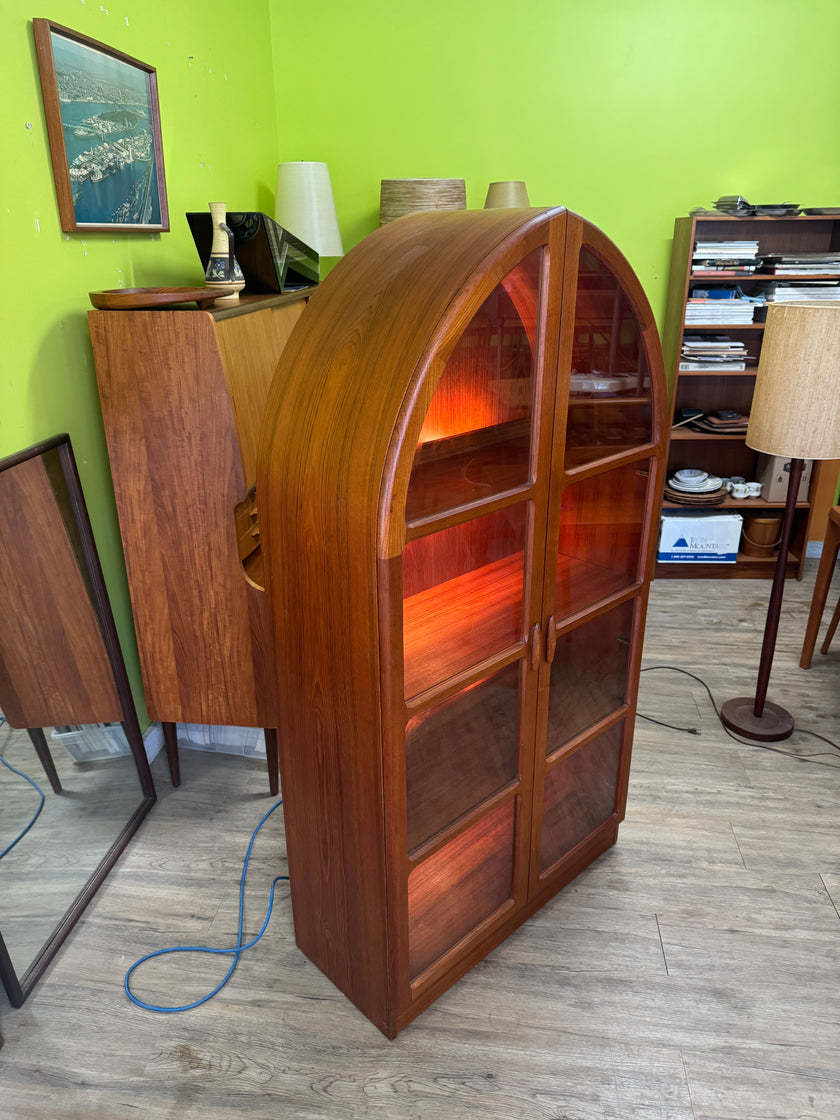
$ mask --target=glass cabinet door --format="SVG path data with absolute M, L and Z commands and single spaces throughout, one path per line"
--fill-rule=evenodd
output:
M 617 711 L 626 701 L 630 652 L 633 629 L 636 600 L 632 599 L 565 632 L 558 637 L 550 670 L 549 715 L 545 754 L 549 758 L 576 737 Z
M 510 665 L 410 719 L 406 729 L 405 746 L 408 835 L 408 847 L 411 852 L 517 777 L 519 729 L 519 663 Z
M 520 502 L 489 514 L 480 516 L 407 543 L 403 556 L 403 630 L 405 695 L 407 699 L 440 684 L 521 640 L 524 627 L 523 611 L 526 553 L 528 503 Z
M 648 357 L 642 341 L 638 322 L 630 300 L 618 279 L 592 248 L 584 245 L 579 254 L 565 457 L 565 470 L 571 470 L 598 459 L 650 442 L 652 435 L 652 393 Z
M 485 299 L 451 351 L 427 411 L 411 469 L 406 506 L 407 539 L 401 558 L 403 677 L 406 716 L 404 746 L 408 879 L 409 969 L 412 982 L 456 944 L 511 901 L 516 879 L 515 841 L 522 800 L 519 794 L 526 687 L 537 693 L 525 666 L 531 594 L 534 547 L 533 439 L 540 379 L 537 360 L 542 248 L 523 259 Z M 519 881 L 526 883 L 527 858 Z
M 429 407 L 414 458 L 408 490 L 406 517 L 409 522 L 430 516 L 522 486 L 529 481 L 531 436 L 536 378 L 536 335 L 539 303 L 542 250 L 537 250 L 524 259 L 490 294 L 458 340 L 448 360 Z
M 643 559 L 640 555 L 650 481 L 650 468 L 647 459 L 615 467 L 578 482 L 569 482 L 562 494 L 557 545 L 556 575 L 553 592 L 553 615 L 557 621 L 592 605 L 601 599 L 636 583 L 640 578 Z
M 648 344 L 631 293 L 619 275 L 623 266 L 613 250 L 594 239 L 579 250 L 574 292 L 572 328 L 563 330 L 565 368 L 560 368 L 559 401 L 567 412 L 563 446 L 555 448 L 555 477 L 547 567 L 546 594 L 549 634 L 540 714 L 546 737 L 535 763 L 535 849 L 532 855 L 532 885 L 536 890 L 570 858 L 578 858 L 577 847 L 615 823 L 630 739 L 626 729 L 631 673 L 635 671 L 646 550 L 644 544 L 655 474 L 652 378 Z

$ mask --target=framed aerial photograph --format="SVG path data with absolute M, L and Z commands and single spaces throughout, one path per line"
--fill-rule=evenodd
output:
M 46 19 L 33 19 L 33 25 L 52 164 L 62 230 L 69 232 L 98 231 L 169 231 L 169 226 L 155 69 L 106 45 Z

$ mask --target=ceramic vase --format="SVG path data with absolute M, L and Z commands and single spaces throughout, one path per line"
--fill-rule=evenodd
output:
M 236 292 L 219 297 L 215 302 L 220 305 L 238 301 L 240 291 L 245 287 L 245 280 L 240 267 L 233 254 L 233 236 L 226 224 L 226 203 L 209 203 L 213 233 L 209 260 L 205 274 L 205 283 L 207 287 L 236 287 Z

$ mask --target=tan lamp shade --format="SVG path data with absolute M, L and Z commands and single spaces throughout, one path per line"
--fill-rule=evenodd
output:
M 465 180 L 461 179 L 382 179 L 380 191 L 380 226 L 410 213 L 438 210 L 466 210 Z
M 529 207 L 530 203 L 525 181 L 501 181 L 490 183 L 483 208 L 508 208 Z
M 277 171 L 275 206 L 275 219 L 281 226 L 323 257 L 341 257 L 344 252 L 338 223 L 328 167 L 323 162 L 295 161 L 279 164 Z
M 746 441 L 750 447 L 768 454 L 800 459 L 840 459 L 840 300 L 769 304 Z

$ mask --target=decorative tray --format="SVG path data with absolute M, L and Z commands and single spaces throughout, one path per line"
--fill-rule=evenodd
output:
M 195 303 L 201 306 L 213 302 L 220 297 L 232 294 L 238 288 L 232 287 L 169 287 L 125 288 L 90 292 L 89 297 L 94 308 L 108 310 L 139 309 L 158 309 L 186 303 Z

